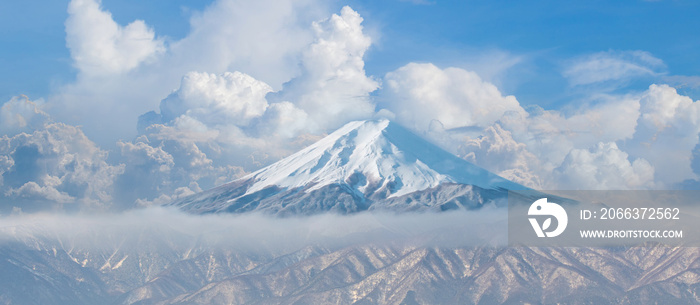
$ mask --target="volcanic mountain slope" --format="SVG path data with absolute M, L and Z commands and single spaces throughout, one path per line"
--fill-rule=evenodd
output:
M 474 209 L 490 201 L 505 198 L 507 190 L 522 190 L 526 188 L 487 171 L 453 155 L 430 143 L 400 126 L 387 120 L 351 122 L 319 141 L 300 151 L 271 165 L 225 185 L 168 204 L 192 213 L 241 212 L 258 211 L 279 215 L 307 215 L 330 211 L 342 213 L 350 213 L 367 210 L 415 211 L 420 210 L 446 210 L 460 208 Z

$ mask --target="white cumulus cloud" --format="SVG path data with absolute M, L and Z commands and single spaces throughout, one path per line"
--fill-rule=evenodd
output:
M 21 133 L 12 137 L 4 136 L 0 138 L 0 171 L 3 177 L 0 199 L 10 205 L 27 200 L 34 203 L 42 203 L 48 206 L 65 203 L 78 203 L 72 208 L 102 207 L 111 203 L 114 179 L 123 172 L 123 165 L 112 165 L 107 162 L 107 152 L 101 149 L 86 137 L 80 128 L 60 123 L 50 123 L 30 133 Z
M 341 11 L 340 15 L 334 14 L 329 18 L 312 24 L 315 36 L 315 41 L 303 51 L 301 63 L 302 67 L 301 75 L 287 84 L 279 95 L 278 99 L 289 101 L 293 103 L 308 114 L 310 129 L 318 132 L 336 128 L 351 120 L 371 118 L 374 112 L 375 104 L 369 99 L 369 94 L 379 88 L 379 82 L 365 74 L 363 57 L 371 44 L 371 38 L 364 33 L 362 25 L 363 19 L 358 13 L 346 5 Z
M 118 177 L 115 183 L 117 192 L 115 195 L 118 203 L 129 207 L 135 204 L 140 205 L 162 204 L 183 196 L 202 191 L 200 184 L 206 187 L 211 187 L 228 182 L 238 177 L 244 172 L 240 167 L 230 166 L 217 166 L 199 148 L 195 142 L 175 139 L 158 139 L 156 135 L 150 137 L 143 135 L 133 142 L 119 142 L 121 160 L 125 163 L 124 174 Z
M 631 143 L 627 143 L 626 148 L 631 154 L 644 158 L 655 166 L 657 179 L 669 186 L 687 179 L 697 179 L 691 168 L 692 151 L 698 143 L 698 135 L 700 131 L 700 102 L 694 101 L 688 97 L 678 94 L 675 89 L 667 85 L 651 85 L 648 90 L 643 93 L 639 100 L 641 107 L 641 115 L 638 121 L 639 125 Z
M 183 77 L 180 88 L 165 99 L 160 104 L 160 113 L 164 122 L 172 121 L 181 116 L 187 116 L 212 125 L 224 125 L 228 124 L 247 125 L 251 119 L 261 116 L 269 106 L 264 96 L 273 90 L 270 86 L 248 75 L 238 72 L 227 72 L 220 75 L 194 72 L 190 72 Z
M 533 173 L 533 169 L 537 169 L 540 165 L 537 157 L 529 151 L 524 143 L 520 143 L 513 139 L 511 132 L 502 128 L 499 124 L 495 124 L 484 129 L 482 136 L 473 139 L 469 138 L 459 147 L 458 151 L 463 158 L 471 162 L 487 168 L 492 171 L 505 178 L 529 187 L 537 189 L 542 189 L 542 182 L 537 174 Z
M 299 74 L 299 58 L 304 49 L 313 41 L 313 33 L 309 27 L 312 22 L 328 15 L 328 9 L 325 2 L 314 0 L 261 0 L 257 1 L 235 0 L 216 0 L 202 11 L 194 14 L 190 20 L 190 32 L 184 39 L 170 43 L 170 56 L 167 60 L 169 65 L 177 68 L 177 73 L 181 75 L 188 71 L 205 71 L 218 74 L 228 71 L 241 71 L 269 84 L 278 91 L 283 84 Z
M 328 15 L 325 4 L 315 0 L 274 0 L 256 1 L 234 0 L 215 0 L 202 11 L 192 13 L 187 36 L 179 40 L 160 35 L 143 21 L 121 24 L 95 0 L 72 0 L 69 6 L 69 17 L 66 23 L 66 38 L 73 63 L 79 70 L 76 81 L 60 86 L 47 100 L 47 112 L 60 122 L 84 126 L 87 134 L 102 146 L 113 146 L 115 141 L 134 138 L 137 134 L 134 126 L 139 115 L 157 108 L 160 100 L 177 88 L 183 76 L 192 71 L 220 75 L 228 71 L 240 71 L 272 86 L 279 90 L 285 82 L 300 74 L 299 60 L 303 52 L 313 41 L 312 22 Z
M 558 179 L 558 188 L 565 188 L 573 186 L 579 189 L 604 190 L 647 189 L 654 187 L 654 169 L 649 162 L 643 159 L 636 159 L 630 163 L 628 154 L 620 150 L 614 142 L 600 143 L 592 149 L 572 149 L 566 157 L 564 161 L 555 171 L 555 175 Z
M 66 29 L 66 42 L 76 67 L 83 73 L 99 75 L 103 74 L 127 72 L 137 67 L 142 63 L 153 58 L 165 51 L 163 40 L 155 37 L 154 31 L 141 20 L 134 21 L 125 26 L 121 26 L 115 22 L 109 12 L 102 10 L 100 0 L 72 0 L 67 7 L 69 16 L 65 23 Z
M 409 127 L 419 130 L 427 130 L 432 120 L 438 120 L 448 129 L 466 126 L 473 126 L 486 127 L 497 121 L 507 112 L 511 111 L 520 113 L 524 111 L 514 96 L 503 96 L 496 86 L 481 79 L 476 73 L 458 68 L 451 68 L 441 69 L 432 64 L 411 63 L 385 75 L 385 83 L 388 96 L 386 108 L 395 113 L 398 121 Z
M 504 128 L 512 132 L 514 139 L 527 145 L 528 150 L 540 158 L 544 172 L 548 172 L 560 165 L 566 155 L 574 148 L 585 149 L 595 146 L 599 142 L 613 142 L 632 138 L 637 126 L 637 120 L 640 114 L 638 97 L 624 96 L 604 96 L 599 99 L 598 104 L 585 106 L 578 110 L 565 113 L 560 111 L 532 108 L 528 114 L 510 113 L 502 118 L 500 122 Z
M 44 100 L 30 101 L 28 97 L 24 96 L 15 96 L 0 106 L 0 133 L 8 135 L 13 135 L 17 133 L 31 131 L 44 125 L 49 119 L 49 115 L 42 110 L 44 104 Z

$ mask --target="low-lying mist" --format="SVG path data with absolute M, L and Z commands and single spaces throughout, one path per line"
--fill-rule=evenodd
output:
M 269 250 L 285 251 L 310 245 L 329 247 L 341 247 L 367 243 L 399 243 L 420 246 L 460 247 L 469 246 L 505 246 L 507 242 L 507 211 L 502 208 L 487 208 L 477 211 L 459 211 L 436 213 L 409 213 L 399 214 L 366 212 L 352 215 L 325 214 L 312 216 L 282 218 L 258 214 L 220 214 L 198 215 L 188 214 L 174 209 L 158 207 L 151 207 L 119 213 L 99 214 L 52 214 L 46 213 L 0 216 L 0 245 L 11 242 L 22 242 L 29 245 L 42 241 L 56 240 L 64 247 L 88 249 L 95 248 L 112 248 L 127 244 L 139 247 L 151 247 L 156 243 L 165 243 L 173 247 L 190 247 L 195 244 L 200 247 L 232 247 L 240 250 L 265 248 Z

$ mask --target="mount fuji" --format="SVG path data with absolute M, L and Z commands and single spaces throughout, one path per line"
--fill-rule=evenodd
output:
M 476 209 L 489 202 L 496 202 L 506 198 L 508 190 L 524 190 L 528 188 L 498 176 L 465 160 L 459 158 L 414 134 L 403 127 L 388 120 L 353 121 L 315 143 L 288 157 L 239 179 L 213 189 L 189 196 L 168 204 L 195 214 L 224 212 L 239 213 L 254 211 L 278 215 L 307 215 L 330 211 L 345 214 L 367 210 L 416 211 L 429 210 Z
M 647 304 L 700 304 L 700 251 L 696 248 L 649 244 L 637 247 L 504 247 L 480 237 L 499 235 L 506 227 L 486 212 L 409 215 L 356 215 L 348 218 L 329 215 L 301 220 L 272 217 L 212 217 L 183 214 L 156 208 L 120 215 L 88 215 L 82 219 L 70 214 L 53 218 L 36 215 L 0 219 L 0 304 L 118 304 L 122 305 L 231 304 Z M 388 120 L 351 122 L 320 141 L 280 161 L 233 182 L 182 199 L 172 204 L 192 213 L 241 213 L 253 211 L 275 215 L 315 214 L 327 212 L 350 213 L 367 210 L 411 211 L 416 210 L 477 209 L 490 202 L 501 203 L 510 190 L 526 189 L 448 153 Z

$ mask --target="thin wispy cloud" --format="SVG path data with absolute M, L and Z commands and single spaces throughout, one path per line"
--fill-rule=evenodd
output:
M 597 84 L 609 82 L 622 82 L 641 77 L 657 76 L 662 75 L 666 67 L 662 60 L 645 51 L 606 51 L 592 54 L 577 58 L 569 62 L 562 72 L 572 85 L 576 86 Z

